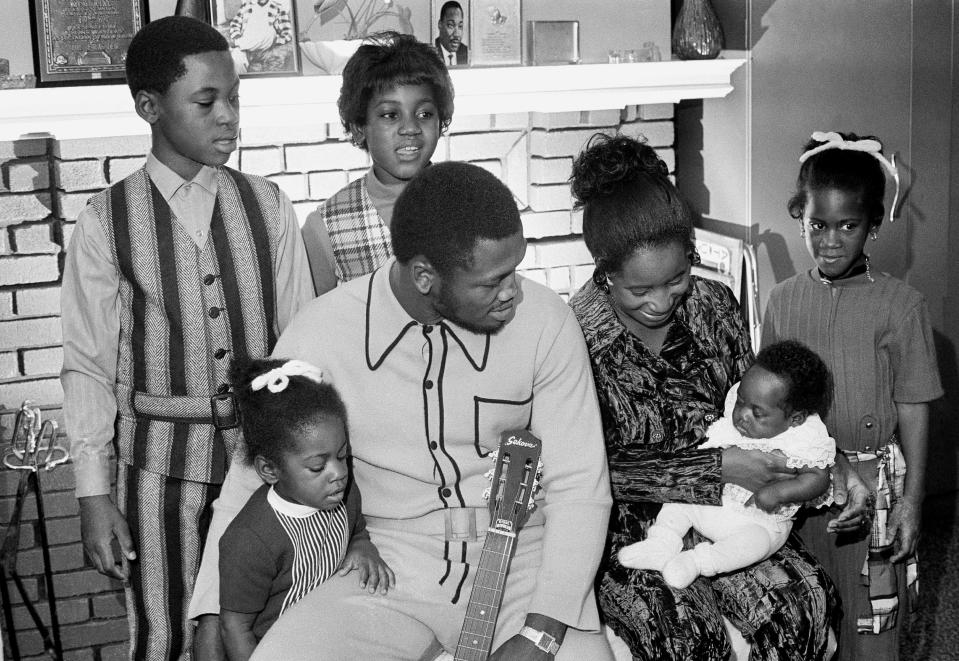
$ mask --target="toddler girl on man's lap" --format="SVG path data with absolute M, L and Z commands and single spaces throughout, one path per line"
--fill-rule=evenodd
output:
M 767 558 L 784 544 L 792 528 L 792 519 L 802 503 L 828 505 L 830 485 L 829 468 L 834 462 L 836 448 L 819 415 L 830 406 L 831 377 L 821 358 L 799 342 L 785 341 L 764 348 L 741 380 L 727 393 L 724 416 L 710 425 L 703 448 L 736 446 L 746 450 L 757 449 L 784 455 L 797 477 L 767 484 L 754 493 L 728 481 L 724 486 L 721 506 L 665 503 L 645 540 L 620 549 L 619 562 L 628 567 L 661 571 L 666 582 L 674 588 L 685 588 L 699 576 L 710 576 L 739 569 Z M 683 537 L 691 527 L 711 539 L 683 552 Z
M 361 587 L 384 593 L 396 582 L 393 572 L 380 558 L 365 529 L 359 494 L 349 472 L 345 407 L 333 386 L 324 382 L 319 368 L 299 360 L 261 359 L 233 367 L 233 387 L 238 401 L 248 460 L 266 484 L 254 493 L 220 539 L 220 626 L 229 661 L 248 660 L 259 640 L 284 611 L 338 570 L 342 575 L 356 569 Z

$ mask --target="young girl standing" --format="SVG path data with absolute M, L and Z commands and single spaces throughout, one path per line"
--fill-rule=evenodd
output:
M 302 230 L 317 296 L 337 285 L 373 271 L 392 255 L 389 227 L 394 203 L 408 181 L 429 164 L 440 137 L 453 119 L 453 88 L 449 73 L 432 46 L 418 41 L 411 35 L 382 33 L 360 47 L 345 65 L 338 105 L 341 120 L 354 145 L 369 153 L 373 165 L 365 176 L 353 181 L 326 201 L 307 218 Z
M 233 384 L 239 406 L 248 460 L 265 483 L 251 497 L 220 538 L 220 630 L 229 661 L 246 661 L 264 634 L 281 614 L 338 570 L 342 576 L 356 569 L 361 588 L 385 594 L 394 581 L 394 575 L 370 540 L 360 508 L 360 498 L 349 474 L 345 407 L 333 386 L 324 382 L 320 369 L 299 360 L 259 359 L 234 367 Z
M 763 345 L 787 338 L 800 340 L 822 356 L 834 375 L 835 396 L 825 420 L 828 430 L 859 475 L 877 495 L 873 513 L 853 529 L 834 520 L 836 512 L 810 513 L 799 529 L 804 542 L 831 574 L 843 598 L 844 616 L 839 639 L 839 661 L 898 659 L 898 633 L 903 625 L 915 576 L 915 551 L 919 532 L 927 449 L 929 403 L 942 395 L 928 312 L 922 295 L 905 283 L 874 268 L 864 250 L 868 240 L 876 240 L 884 215 L 885 174 L 898 181 L 894 164 L 882 155 L 880 141 L 851 134 L 815 133 L 802 154 L 796 192 L 787 204 L 791 216 L 800 220 L 800 230 L 816 266 L 777 285 L 771 292 L 763 324 Z

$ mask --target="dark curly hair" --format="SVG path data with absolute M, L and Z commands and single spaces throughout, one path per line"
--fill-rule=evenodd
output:
M 149 23 L 136 33 L 131 41 L 127 51 L 125 66 L 127 83 L 134 98 L 140 90 L 165 94 L 173 83 L 187 72 L 183 59 L 188 56 L 209 52 L 229 51 L 229 45 L 224 36 L 207 23 L 187 16 L 168 16 Z
M 231 368 L 231 382 L 237 403 L 241 427 L 246 446 L 246 461 L 251 464 L 257 455 L 275 464 L 280 463 L 284 454 L 296 448 L 296 438 L 305 426 L 315 423 L 319 419 L 339 419 L 347 430 L 346 409 L 336 389 L 330 384 L 325 382 L 319 383 L 305 376 L 290 376 L 288 386 L 279 393 L 274 393 L 265 388 L 255 391 L 250 386 L 255 378 L 283 365 L 288 360 L 267 358 L 235 361 Z
M 420 42 L 413 36 L 390 31 L 373 34 L 360 46 L 344 67 L 338 103 L 339 114 L 343 127 L 360 149 L 369 150 L 364 142 L 358 145 L 353 137 L 353 128 L 365 126 L 369 104 L 375 94 L 389 90 L 400 85 L 427 85 L 431 87 L 437 108 L 441 133 L 447 129 L 453 117 L 454 105 L 454 91 L 449 72 L 433 46 Z
M 605 280 L 606 274 L 619 272 L 627 258 L 640 248 L 661 247 L 678 242 L 690 255 L 696 254 L 692 230 L 692 211 L 668 177 L 668 168 L 652 148 L 644 142 L 622 135 L 613 137 L 599 132 L 591 137 L 585 149 L 574 161 L 570 182 L 576 206 L 583 209 L 583 238 L 597 265 L 595 279 Z
M 462 12 L 462 7 L 460 3 L 455 0 L 449 0 L 442 5 L 439 15 L 441 21 L 446 13 L 448 11 L 452 9 L 458 9 Z
M 447 161 L 426 168 L 411 180 L 396 201 L 390 229 L 394 254 L 399 262 L 406 263 L 416 255 L 424 255 L 440 275 L 448 276 L 457 268 L 468 268 L 472 263 L 473 249 L 479 239 L 501 240 L 522 232 L 522 224 L 515 200 L 509 188 L 494 175 L 481 167 L 463 162 Z
M 796 189 L 786 205 L 791 218 L 802 220 L 810 191 L 833 188 L 857 195 L 872 226 L 877 228 L 884 218 L 885 172 L 878 160 L 869 153 L 842 149 L 827 149 L 812 156 L 802 163 L 797 180 Z M 838 133 L 846 141 L 869 140 L 879 141 L 875 136 L 859 136 L 854 133 Z M 803 149 L 804 153 L 822 144 L 816 140 L 809 140 Z
M 808 414 L 817 413 L 824 418 L 832 402 L 833 383 L 831 373 L 819 355 L 800 342 L 793 340 L 784 340 L 763 348 L 756 357 L 755 363 L 784 380 L 789 387 L 785 402 L 791 410 Z

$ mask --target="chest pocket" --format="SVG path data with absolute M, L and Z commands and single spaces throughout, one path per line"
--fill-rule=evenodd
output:
M 473 397 L 474 411 L 474 449 L 479 457 L 484 457 L 498 447 L 501 433 L 507 430 L 523 428 L 528 428 L 531 420 L 531 413 L 533 397 L 531 393 L 528 398 L 521 400 L 496 399 L 477 396 Z

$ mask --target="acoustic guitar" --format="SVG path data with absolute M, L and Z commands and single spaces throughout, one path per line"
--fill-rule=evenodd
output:
M 504 588 L 518 533 L 534 506 L 534 496 L 538 488 L 542 467 L 540 459 L 542 442 L 527 429 L 503 432 L 498 450 L 491 454 L 494 459 L 488 498 L 491 517 L 456 650 L 452 658 L 446 653 L 439 658 L 446 661 L 486 661 L 490 653 Z

